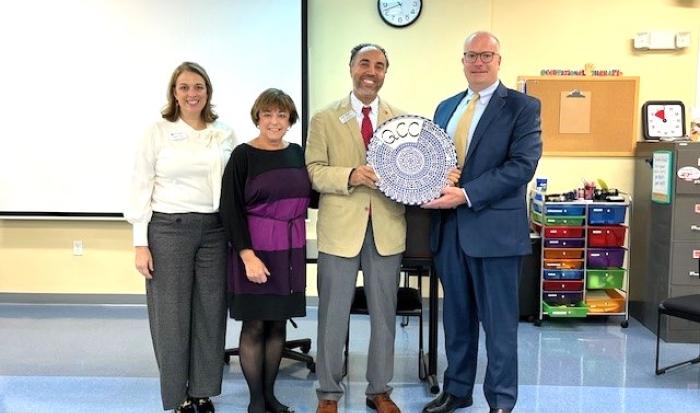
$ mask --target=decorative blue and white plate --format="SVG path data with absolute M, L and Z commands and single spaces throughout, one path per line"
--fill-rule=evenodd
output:
M 453 141 L 446 132 L 430 120 L 416 115 L 401 115 L 388 120 L 380 125 L 375 131 L 368 147 L 367 161 L 374 169 L 379 179 L 378 188 L 388 197 L 400 203 L 408 205 L 419 205 L 439 197 L 441 190 L 446 184 L 449 170 L 456 166 L 456 154 Z

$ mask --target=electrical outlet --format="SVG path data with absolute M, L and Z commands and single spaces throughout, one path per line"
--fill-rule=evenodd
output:
M 74 240 L 73 243 L 73 255 L 76 256 L 82 256 L 83 254 L 83 244 L 82 240 Z
M 686 48 L 690 46 L 691 40 L 691 36 L 690 32 L 678 32 L 675 36 L 675 44 L 676 48 L 680 49 L 681 48 Z

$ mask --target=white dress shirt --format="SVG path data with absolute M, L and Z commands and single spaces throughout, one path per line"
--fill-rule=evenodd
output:
M 479 100 L 476 105 L 467 137 L 467 142 L 465 149 L 468 153 L 469 144 L 480 119 L 484 112 L 492 96 L 499 84 L 498 79 L 495 83 L 479 92 Z M 466 94 L 455 110 L 447 125 L 446 131 L 450 137 L 454 138 L 459 120 L 460 120 L 474 93 L 471 89 L 468 89 Z
M 129 202 L 125 214 L 126 219 L 133 224 L 133 246 L 148 246 L 147 229 L 153 212 L 172 213 L 218 213 L 223 170 L 235 145 L 235 140 L 232 130 L 219 122 L 209 123 L 205 129 L 200 131 L 194 129 L 181 119 L 171 122 L 164 119 L 157 122 L 148 130 L 137 148 Z
M 371 105 L 366 105 L 361 101 L 351 92 L 350 95 L 350 101 L 352 108 L 355 113 L 359 128 L 362 130 L 362 121 L 364 117 L 362 110 L 363 107 L 368 106 L 372 109 L 369 114 L 369 117 L 372 123 L 372 127 L 373 131 L 377 128 L 378 116 L 379 98 L 377 97 L 369 104 Z

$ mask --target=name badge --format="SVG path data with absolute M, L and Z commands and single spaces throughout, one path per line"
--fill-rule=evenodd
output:
M 347 123 L 350 119 L 352 119 L 356 117 L 356 113 L 352 110 L 350 110 L 339 117 L 340 122 L 343 124 Z
M 169 139 L 172 141 L 176 141 L 183 140 L 187 138 L 187 134 L 183 132 L 171 132 L 169 135 Z

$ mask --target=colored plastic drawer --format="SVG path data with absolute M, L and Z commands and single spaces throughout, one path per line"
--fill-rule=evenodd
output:
M 584 265 L 584 261 L 582 260 L 562 259 L 558 260 L 552 259 L 543 259 L 543 268 L 546 269 L 562 270 L 567 269 L 582 269 Z
M 575 304 L 570 306 L 564 305 L 551 305 L 544 301 L 542 304 L 542 312 L 550 317 L 574 317 L 583 318 L 587 316 L 588 310 L 585 303 L 581 302 L 573 303 Z
M 550 227 L 544 227 L 544 234 L 546 238 L 584 238 L 584 229 L 580 227 L 561 227 L 554 226 Z
M 583 280 L 583 270 L 543 270 L 543 276 L 545 280 Z
M 587 289 L 622 289 L 624 280 L 625 270 L 623 269 L 607 269 L 603 270 L 587 270 Z
M 621 224 L 625 222 L 625 218 L 627 206 L 625 205 L 611 205 L 599 206 L 593 205 L 589 207 L 588 223 L 592 225 L 602 225 Z
M 538 224 L 542 224 L 543 223 L 543 219 L 541 214 L 532 210 L 530 216 L 531 214 L 531 217 L 532 221 Z
M 532 224 L 532 228 L 535 233 L 540 234 L 542 233 L 542 225 L 536 222 L 533 222 Z
M 557 306 L 558 305 L 565 305 L 570 306 L 575 305 L 583 300 L 583 292 L 543 292 L 542 295 L 543 301 L 551 305 Z
M 569 239 L 563 238 L 565 239 L 544 239 L 544 248 L 583 248 L 585 245 L 585 239 Z
M 620 248 L 589 248 L 587 251 L 587 267 L 593 269 L 597 269 L 618 268 L 623 266 L 626 249 Z
M 585 218 L 584 216 L 555 216 L 545 215 L 545 224 L 548 225 L 571 226 L 580 226 L 584 224 Z
M 598 290 L 594 291 L 588 291 L 586 298 L 586 304 L 590 313 L 620 313 L 624 311 L 625 302 L 624 297 L 614 290 Z
M 549 259 L 582 259 L 584 254 L 584 249 L 559 248 L 553 249 L 544 249 L 544 258 Z
M 570 280 L 563 281 L 560 280 L 556 281 L 543 281 L 543 291 L 566 291 L 577 292 L 583 290 L 583 280 L 576 281 Z
M 537 202 L 532 202 L 531 204 L 531 208 L 532 210 L 541 214 L 542 212 L 542 207 L 541 203 Z
M 572 216 L 583 217 L 585 214 L 585 206 L 581 205 L 569 205 L 563 204 L 561 205 L 546 205 L 545 207 L 546 215 L 551 216 Z
M 624 245 L 626 232 L 627 227 L 617 226 L 612 227 L 589 227 L 587 231 L 588 235 L 588 245 L 591 247 L 621 247 Z

